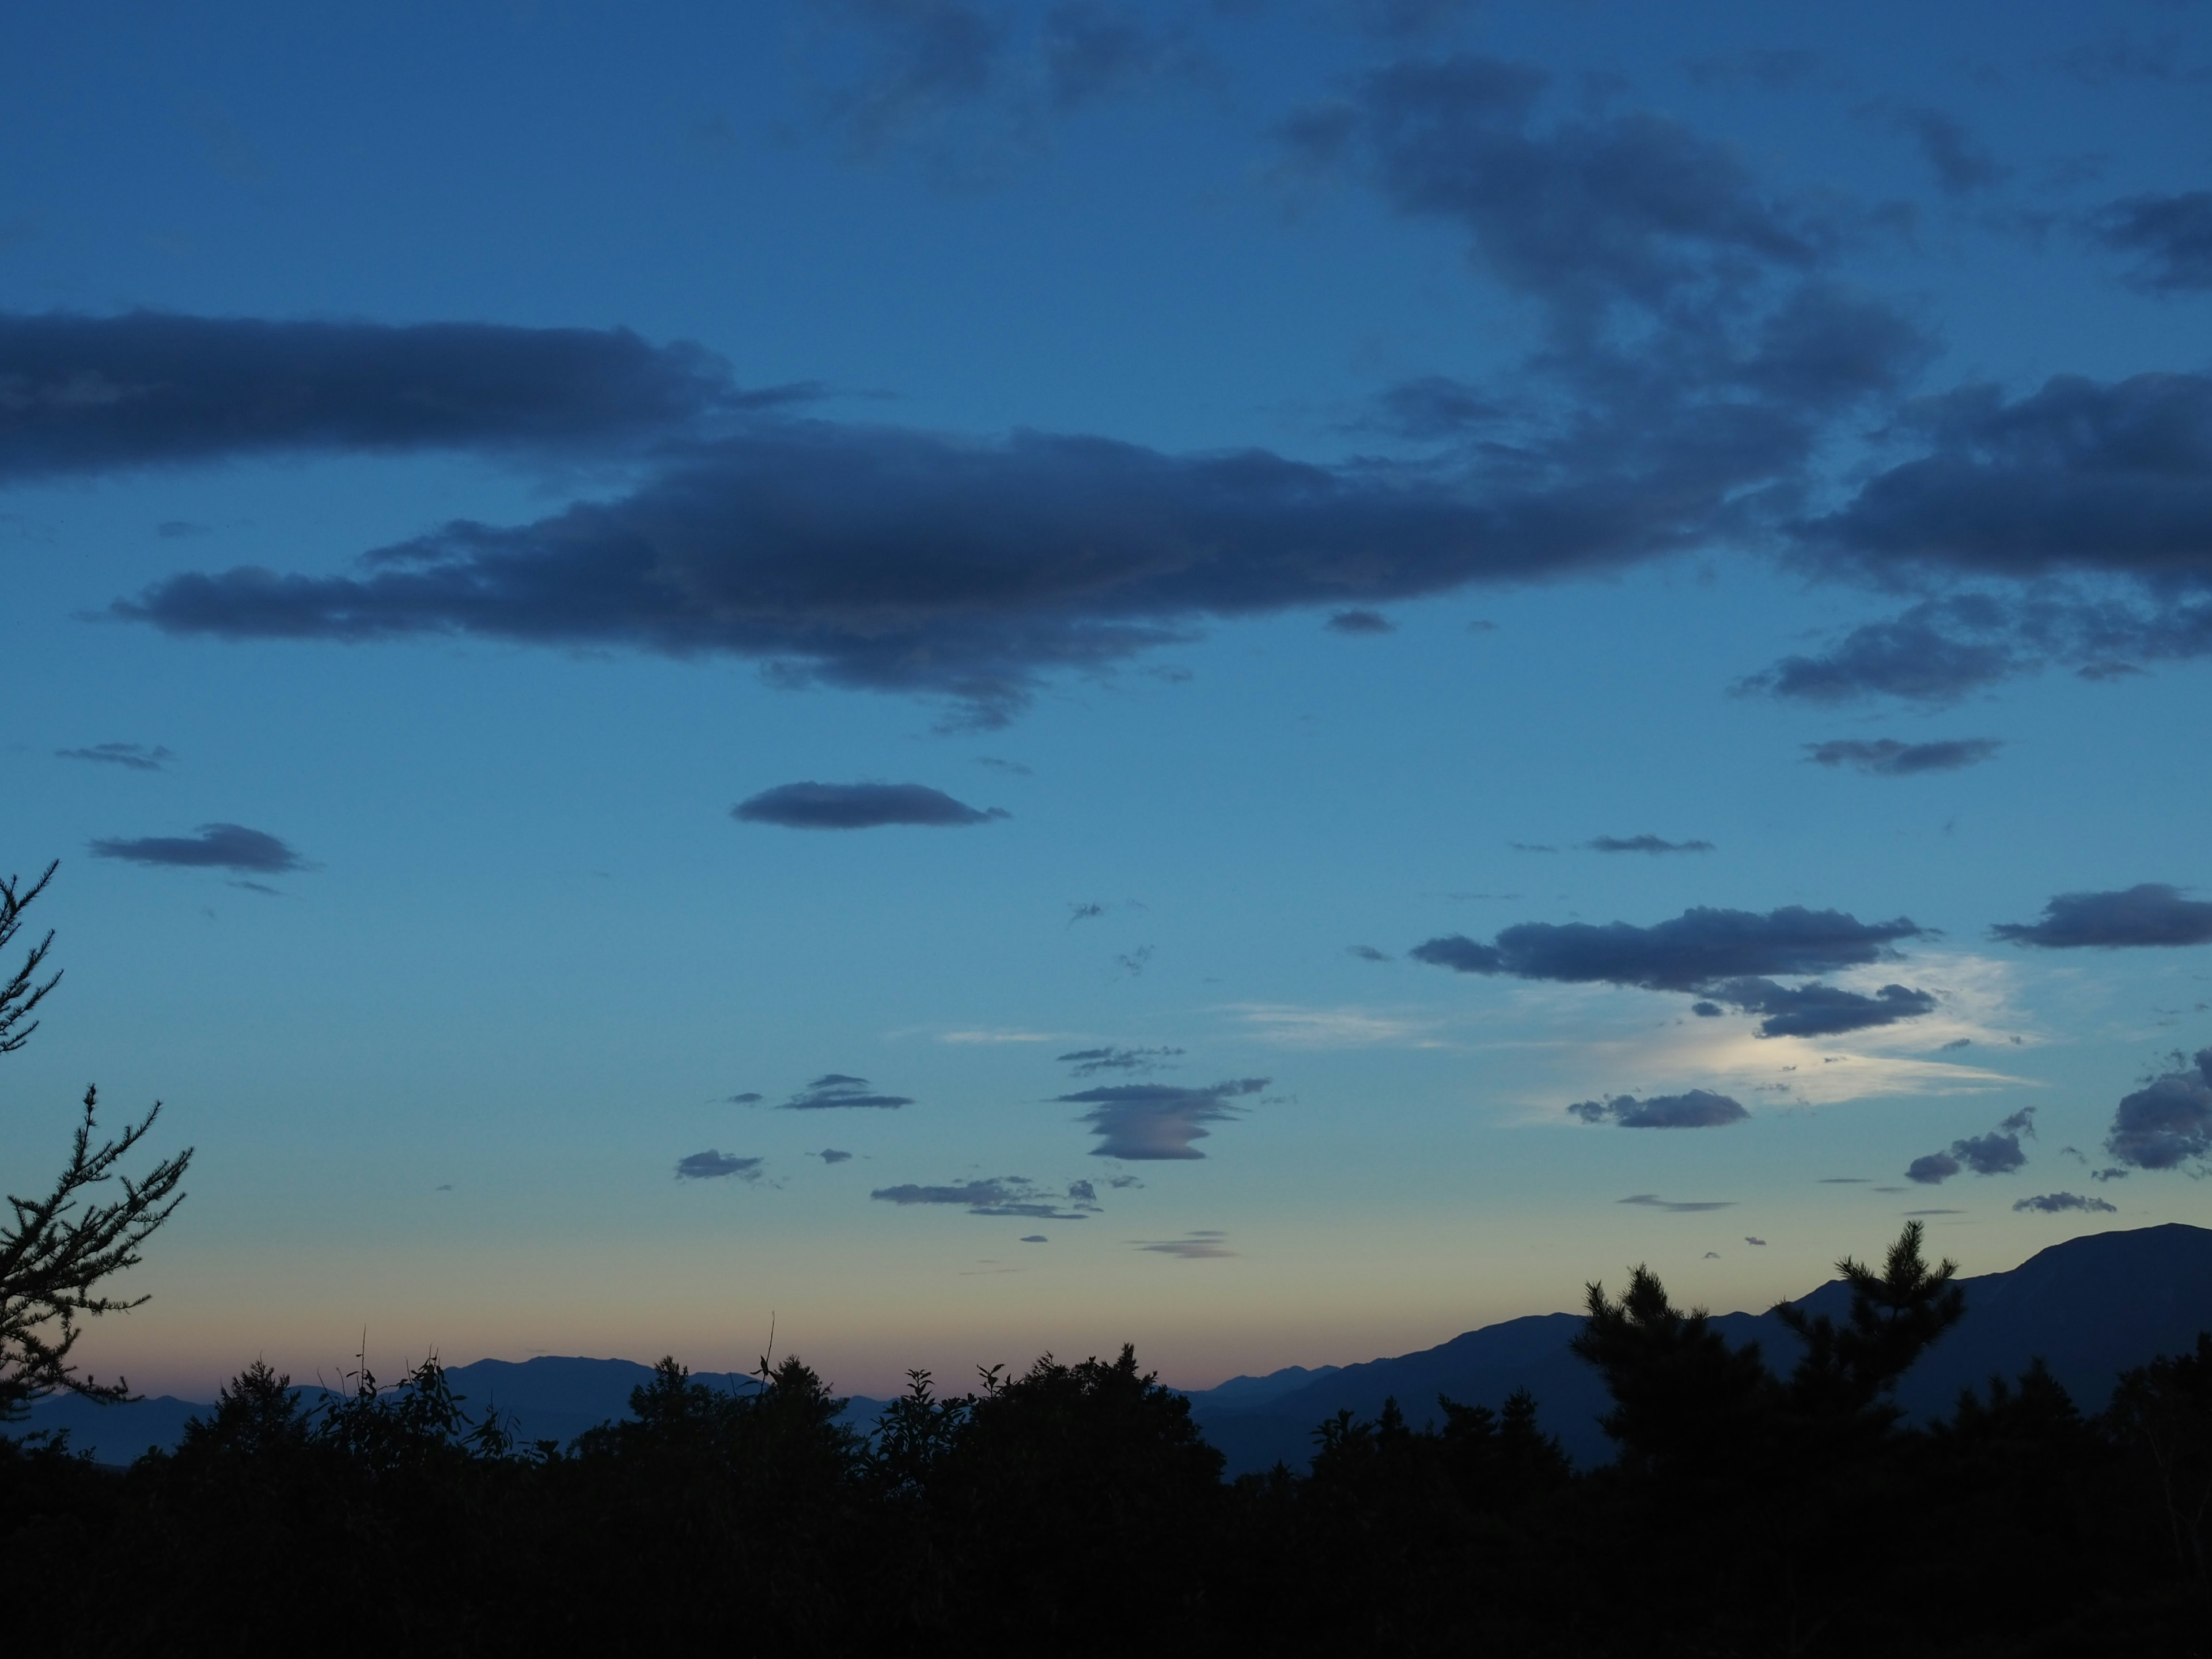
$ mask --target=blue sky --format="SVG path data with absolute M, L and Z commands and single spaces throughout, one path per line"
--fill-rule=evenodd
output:
M 1685 1297 L 1759 1308 L 1924 1212 L 1939 1248 L 1990 1272 L 2075 1231 L 2208 1218 L 2212 967 L 2203 737 L 2212 613 L 2212 13 L 2191 5 L 1810 9 L 1336 0 L 1148 7 L 854 0 L 739 9 L 605 7 L 69 9 L 0 24 L 20 83 L 0 116 L 0 779 L 9 870 L 64 866 L 38 908 L 68 976 L 4 1078 L 0 1154 L 16 1190 L 52 1161 L 84 1081 L 198 1148 L 190 1200 L 137 1277 L 155 1298 L 82 1350 L 140 1386 L 202 1393 L 257 1354 L 307 1376 L 348 1358 L 594 1352 L 742 1366 L 775 1328 L 848 1390 L 1127 1341 L 1176 1383 L 1420 1347 L 1650 1262 Z

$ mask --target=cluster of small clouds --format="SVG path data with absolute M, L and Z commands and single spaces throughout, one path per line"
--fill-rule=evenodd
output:
M 1185 1054 L 1182 1048 L 1164 1046 L 1152 1048 L 1105 1046 L 1066 1052 L 1056 1057 L 1059 1062 L 1071 1066 L 1073 1074 L 1079 1077 L 1106 1072 L 1132 1073 L 1153 1071 Z
M 957 1206 L 974 1216 L 1071 1221 L 1085 1219 L 1100 1211 L 1095 1184 L 1086 1180 L 1073 1181 L 1060 1190 L 1047 1188 L 1024 1176 L 1009 1176 L 938 1185 L 902 1184 L 874 1189 L 870 1198 L 902 1206 Z

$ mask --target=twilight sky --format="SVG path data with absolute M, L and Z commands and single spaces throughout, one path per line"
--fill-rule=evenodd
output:
M 1650 1263 L 1682 1298 L 1759 1309 L 1925 1216 L 1936 1248 L 1985 1273 L 2077 1231 L 2212 1218 L 2212 5 L 1455 3 L 1455 0 L 843 0 L 637 9 L 524 2 L 455 7 L 29 7 L 1 22 L 0 186 L 0 872 L 64 866 L 34 915 L 68 973 L 33 1044 L 0 1066 L 0 1169 L 23 1192 L 56 1163 L 86 1080 L 120 1114 L 164 1099 L 162 1146 L 198 1145 L 191 1198 L 137 1279 L 156 1299 L 80 1350 L 141 1388 L 199 1395 L 258 1355 L 306 1377 L 347 1361 L 587 1352 L 743 1367 L 775 1331 L 849 1391 L 1130 1341 L 1174 1383 L 1419 1348 Z

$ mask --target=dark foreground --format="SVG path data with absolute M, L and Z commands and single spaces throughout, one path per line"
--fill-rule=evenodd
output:
M 1397 1412 L 1320 1425 L 1310 1476 L 1280 1469 L 1226 1485 L 1182 1398 L 1140 1372 L 1133 1356 L 985 1376 L 975 1393 L 939 1399 L 922 1376 L 867 1441 L 834 1422 L 839 1402 L 793 1358 L 744 1395 L 707 1389 L 665 1361 L 626 1419 L 561 1445 L 524 1443 L 450 1394 L 434 1362 L 388 1390 L 362 1376 L 350 1396 L 311 1409 L 262 1366 L 242 1374 L 179 1446 L 116 1474 L 58 1448 L 0 1439 L 0 1522 L 11 1651 L 143 1654 L 277 1645 L 319 1652 L 870 1654 L 2188 1655 L 2212 1651 L 2205 1534 L 2212 1507 L 2212 1340 L 2127 1375 L 2104 1413 L 2087 1418 L 2045 1373 L 1992 1382 L 1929 1428 L 1907 1431 L 1887 1401 L 1896 1379 L 1961 1316 L 1948 1273 L 1923 1264 L 1913 1229 L 1877 1271 L 1856 1267 L 1849 1318 L 1802 1322 L 1803 1358 L 1787 1376 L 1670 1306 L 1656 1281 L 1639 1273 L 1618 1304 L 1595 1293 L 1577 1350 L 1608 1385 L 1617 1463 L 1575 1474 L 1522 1395 L 1499 1413 L 1441 1402 L 1439 1427 L 1411 1430 Z

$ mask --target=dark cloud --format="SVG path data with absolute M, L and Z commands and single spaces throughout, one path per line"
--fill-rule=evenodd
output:
M 1487 946 L 1455 934 L 1427 940 L 1408 953 L 1420 961 L 1462 972 L 1571 982 L 1601 982 L 1657 990 L 1698 991 L 1745 976 L 1809 975 L 1891 959 L 1894 941 L 1923 936 L 1925 931 L 1905 918 L 1865 925 L 1845 913 L 1790 906 L 1765 914 L 1701 906 L 1655 926 L 1523 923 L 1508 927 Z
M 695 429 L 702 420 L 745 406 L 720 361 L 692 345 L 654 347 L 625 330 L 526 329 L 481 324 L 431 324 L 399 327 L 356 322 L 283 322 L 137 312 L 106 319 L 64 313 L 0 317 L 0 478 L 27 478 L 291 453 L 397 453 L 428 449 L 586 451 L 596 457 Z
M 866 1079 L 831 1073 L 814 1080 L 806 1088 L 781 1103 L 778 1109 L 806 1110 L 848 1109 L 896 1109 L 915 1103 L 914 1098 L 872 1091 Z
M 2066 1192 L 2021 1198 L 2011 1206 L 2014 1212 L 2034 1212 L 2046 1213 L 2058 1213 L 2071 1211 L 2113 1213 L 2118 1212 L 2116 1206 L 2104 1200 Z
M 234 888 L 267 896 L 282 896 L 280 890 L 258 882 L 242 878 L 231 880 L 228 884 Z
M 2212 191 L 2197 191 L 2166 196 L 2142 195 L 2115 201 L 2092 221 L 2096 235 L 2110 247 L 2137 256 L 2138 263 L 2130 277 L 2136 286 L 2154 292 L 2179 293 L 2212 290 Z
M 757 1091 L 743 1091 L 726 1097 L 726 1103 L 738 1104 L 750 1104 L 757 1103 L 763 1098 L 763 1095 Z
M 1033 769 L 1025 763 L 993 757 L 978 757 L 976 763 L 989 769 L 1012 775 L 1034 776 Z
M 853 1154 L 848 1152 L 825 1148 L 815 1154 L 827 1165 L 832 1165 L 852 1159 Z
M 1176 1047 L 1133 1048 L 1109 1046 L 1073 1051 L 1056 1056 L 1058 1062 L 1071 1065 L 1076 1076 L 1094 1075 L 1102 1072 L 1132 1072 L 1156 1070 L 1162 1063 L 1183 1054 L 1185 1050 Z
M 1911 1181 L 1925 1184 L 1938 1184 L 1960 1172 L 1961 1166 L 1957 1159 L 1945 1153 L 1938 1152 L 1917 1158 L 1909 1165 L 1906 1174 Z
M 765 659 L 781 679 L 951 697 L 975 724 L 1000 722 L 1022 708 L 1047 672 L 1103 668 L 1152 647 L 1188 637 L 1201 619 L 1435 593 L 1474 582 L 1513 582 L 1632 562 L 1672 541 L 1589 489 L 1501 495 L 1425 471 L 1367 461 L 1332 469 L 1255 452 L 1180 458 L 1104 440 L 1024 434 L 1000 444 L 817 422 L 777 422 L 691 451 L 633 494 L 512 528 L 463 521 L 368 555 L 347 575 L 289 575 L 251 567 L 170 577 L 113 611 L 180 635 L 349 641 L 457 633 L 529 643 Z
M 1069 1221 L 1086 1218 L 1098 1208 L 1088 1182 L 1075 1182 L 1063 1194 L 1054 1193 L 1023 1176 L 1011 1176 L 939 1186 L 906 1184 L 873 1190 L 870 1198 L 902 1206 L 958 1206 L 975 1216 Z
M 933 788 L 918 784 L 866 784 L 842 785 L 805 781 L 775 787 L 747 799 L 732 809 L 732 816 L 740 820 L 806 830 L 855 830 L 890 825 L 965 826 L 1010 817 L 1002 808 L 976 810 Z
M 1018 1242 L 1027 1243 L 1044 1243 L 1049 1242 L 1048 1237 L 1042 1235 L 1028 1235 L 1021 1237 Z
M 1750 1114 L 1732 1097 L 1701 1090 L 1692 1090 L 1678 1096 L 1654 1096 L 1640 1101 L 1626 1094 L 1606 1101 L 1587 1101 L 1568 1106 L 1569 1113 L 1589 1123 L 1612 1122 L 1626 1128 L 1691 1128 L 1722 1126 L 1746 1120 Z
M 1324 625 L 1331 631 L 1348 635 L 1384 635 L 1396 632 L 1395 625 L 1382 614 L 1370 610 L 1352 609 L 1334 612 Z
M 1874 474 L 1840 509 L 1793 528 L 1801 555 L 1817 568 L 1891 586 L 1932 586 L 1975 578 L 2013 583 L 2010 592 L 1954 592 L 1921 600 L 1892 620 L 1860 626 L 1825 655 L 1789 657 L 1739 689 L 1827 702 L 1880 692 L 1936 703 L 2049 663 L 2069 666 L 2090 678 L 2111 678 L 2147 661 L 2185 659 L 2212 653 L 2212 374 L 2159 372 L 2107 383 L 2063 375 L 2020 398 L 1974 384 L 1907 406 L 1888 435 L 1923 453 Z
M 1104 905 L 1095 902 L 1071 902 L 1068 907 L 1069 912 L 1068 926 L 1072 927 L 1079 921 L 1102 917 L 1105 913 Z
M 1583 844 L 1588 849 L 1605 853 L 1641 853 L 1653 854 L 1676 853 L 1702 853 L 1714 851 L 1714 843 L 1701 840 L 1668 842 L 1650 833 L 1628 837 L 1599 836 Z
M 2061 894 L 2047 901 L 2042 920 L 2032 924 L 1997 924 L 1990 930 L 1993 937 L 2016 944 L 2057 949 L 2092 947 L 2179 946 L 2212 943 L 2212 902 L 2184 899 L 2179 888 L 2166 884 L 2142 884 L 2127 890 Z
M 862 153 L 872 153 L 951 111 L 989 96 L 1005 74 L 1004 61 L 1012 34 L 1011 20 L 1002 9 L 958 0 L 835 0 L 825 9 L 839 16 L 841 38 L 859 41 L 863 60 L 849 79 L 827 94 L 824 101 L 833 123 Z
M 1208 1137 L 1207 1123 L 1229 1121 L 1241 1115 L 1241 1109 L 1230 1103 L 1262 1091 L 1270 1080 L 1247 1077 L 1197 1088 L 1155 1084 L 1106 1085 L 1054 1097 L 1057 1103 L 1081 1104 L 1091 1108 L 1082 1116 L 1100 1139 L 1093 1155 L 1130 1160 L 1199 1159 L 1206 1156 L 1191 1143 Z
M 1890 118 L 1898 130 L 1913 137 L 1944 193 L 1957 198 L 1986 191 L 2002 182 L 2010 174 L 1958 119 L 1941 111 L 1924 106 L 1904 106 L 1889 111 Z
M 1723 1016 L 1725 1012 L 1720 1005 L 1708 1000 L 1701 1000 L 1692 1003 L 1691 1011 L 1693 1015 L 1701 1018 L 1717 1018 Z
M 1849 766 L 1864 773 L 1889 776 L 1909 775 L 1925 772 L 1963 769 L 1990 759 L 2002 744 L 2001 740 L 1991 738 L 1949 739 L 1909 744 L 1892 738 L 1873 740 L 1838 739 L 1805 744 L 1809 761 L 1830 768 Z
M 232 823 L 204 823 L 192 836 L 94 840 L 88 845 L 93 856 L 156 866 L 219 868 L 268 874 L 297 872 L 308 867 L 293 848 L 274 836 Z
M 1760 1037 L 1830 1036 L 1887 1025 L 1932 1012 L 1938 1004 L 1933 994 L 1894 983 L 1882 987 L 1871 997 L 1817 981 L 1789 988 L 1768 978 L 1747 977 L 1709 986 L 1711 994 L 1744 1011 L 1765 1015 L 1757 1031 Z
M 1644 1194 L 1633 1195 L 1616 1201 L 1620 1204 L 1656 1208 L 1673 1212 L 1704 1212 L 1734 1206 L 1734 1201 L 1668 1201 L 1654 1194 Z
M 1920 1184 L 1938 1184 L 1966 1169 L 1979 1176 L 2005 1175 L 2023 1167 L 2027 1158 L 2019 1141 L 2022 1134 L 2033 1137 L 2034 1109 L 2030 1106 L 2013 1114 L 1986 1134 L 1954 1140 L 1947 1152 L 1934 1153 L 1915 1159 L 1905 1172 L 1909 1179 Z
M 1896 618 L 1858 626 L 1825 654 L 1786 656 L 1767 670 L 1739 681 L 1733 689 L 1740 695 L 1760 694 L 1831 705 L 1879 694 L 1931 705 L 1946 705 L 1994 682 L 2026 671 L 2030 660 L 2012 640 L 1965 640 L 1944 630 L 1940 614 L 1956 606 L 1929 603 L 1914 607 Z
M 1389 962 L 1393 959 L 1387 954 L 1370 945 L 1362 945 L 1346 946 L 1347 954 L 1363 961 L 1378 963 Z
M 210 526 L 191 521 L 173 520 L 161 521 L 155 526 L 155 535 L 166 539 L 183 539 L 211 533 Z
M 1154 952 L 1154 947 L 1149 944 L 1137 947 L 1133 952 L 1115 956 L 1115 963 L 1131 977 L 1139 976 L 1145 972 Z
M 2112 1130 L 2105 1143 L 2106 1149 L 2120 1164 L 2144 1170 L 2165 1170 L 2205 1159 L 2212 1152 L 2212 1048 L 2197 1052 L 2191 1065 L 2185 1065 L 2177 1053 L 2173 1070 L 2148 1080 L 2146 1086 L 2124 1097 L 2116 1109 Z
M 1748 1245 L 1758 1247 L 1765 1247 L 1768 1242 L 1764 1239 L 1757 1237 L 1745 1236 L 1744 1242 Z
M 764 1160 L 758 1157 L 742 1158 L 710 1149 L 679 1158 L 676 1165 L 676 1174 L 678 1179 L 714 1179 L 735 1176 L 749 1182 L 758 1180 Z
M 131 769 L 151 771 L 163 770 L 177 757 L 168 748 L 131 743 L 110 742 L 82 748 L 61 749 L 53 751 L 57 757 L 118 765 Z

